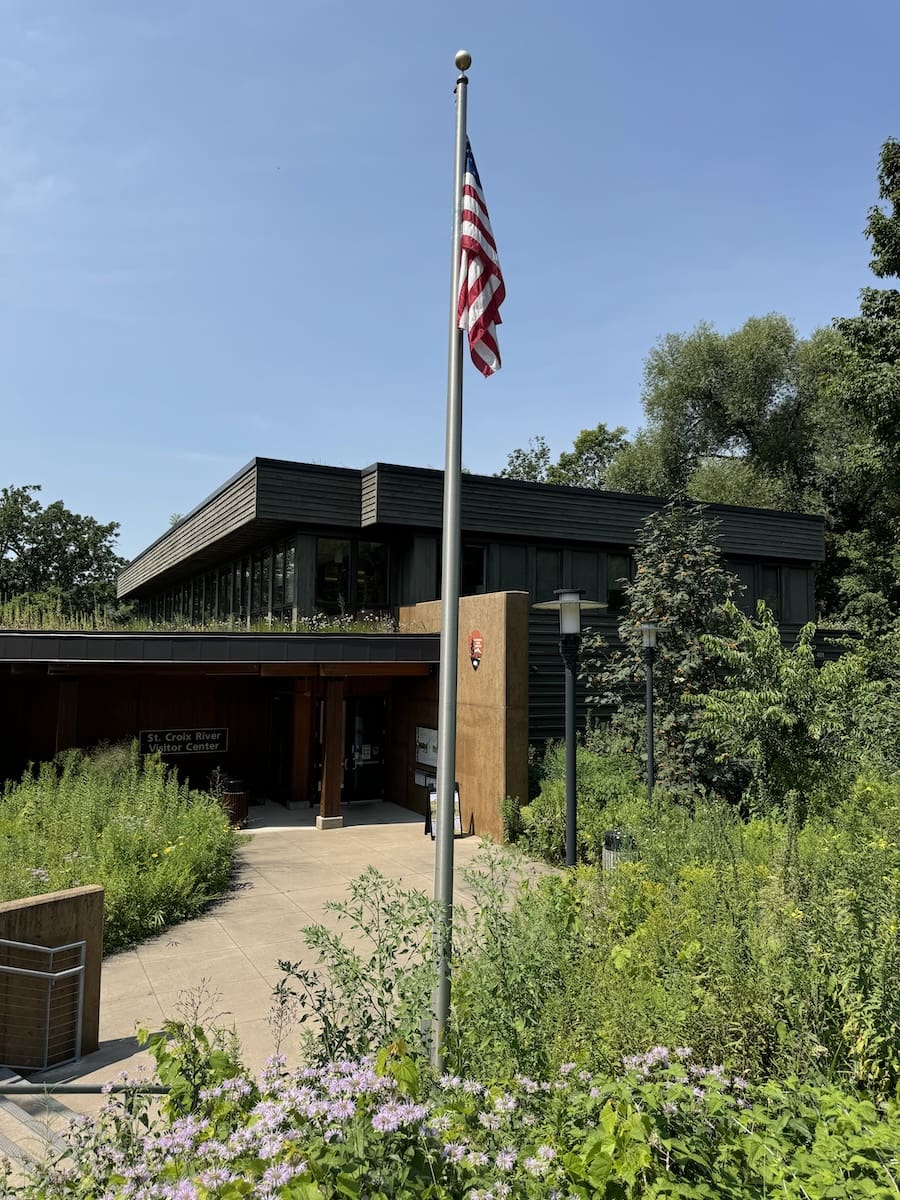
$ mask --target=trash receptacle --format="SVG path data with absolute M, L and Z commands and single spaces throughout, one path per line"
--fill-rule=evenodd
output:
M 613 869 L 621 861 L 632 861 L 636 856 L 636 848 L 634 840 L 630 835 L 620 830 L 606 830 L 603 835 L 601 866 L 603 870 Z
M 245 780 L 229 777 L 223 782 L 220 802 L 226 812 L 232 825 L 241 828 L 246 825 L 248 818 L 249 794 L 246 789 Z

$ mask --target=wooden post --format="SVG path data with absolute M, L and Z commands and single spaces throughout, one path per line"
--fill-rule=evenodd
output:
M 314 699 L 311 690 L 311 680 L 301 678 L 294 681 L 290 792 L 290 803 L 298 805 L 308 803 L 310 798 L 311 782 Z
M 341 788 L 343 780 L 344 734 L 344 678 L 329 678 L 326 683 L 324 719 L 324 754 L 320 813 L 317 818 L 317 828 L 324 829 L 339 827 L 344 823 L 341 813 Z

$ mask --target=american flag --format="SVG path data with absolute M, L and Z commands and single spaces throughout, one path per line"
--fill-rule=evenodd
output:
M 461 241 L 460 287 L 457 312 L 459 329 L 467 331 L 472 362 L 482 374 L 488 377 L 500 369 L 501 363 L 496 337 L 496 326 L 501 323 L 499 309 L 505 297 L 505 288 L 486 204 L 471 147 L 467 141 L 465 173 L 463 183 Z

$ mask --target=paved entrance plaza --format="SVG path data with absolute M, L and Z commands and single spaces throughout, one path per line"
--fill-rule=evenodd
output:
M 304 926 L 320 921 L 334 928 L 335 916 L 325 911 L 327 901 L 346 899 L 348 883 L 370 865 L 409 888 L 433 894 L 434 842 L 424 834 L 423 818 L 397 805 L 382 802 L 344 808 L 345 827 L 323 831 L 315 829 L 316 807 L 291 811 L 272 803 L 251 807 L 247 842 L 240 847 L 233 890 L 202 917 L 174 927 L 131 950 L 105 959 L 102 966 L 99 1050 L 71 1065 L 27 1077 L 32 1082 L 53 1084 L 96 1084 L 110 1081 L 125 1070 L 132 1078 L 152 1065 L 149 1055 L 137 1047 L 135 1028 L 160 1029 L 165 1018 L 176 1016 L 185 992 L 202 985 L 215 997 L 219 1024 L 235 1027 L 247 1066 L 256 1071 L 274 1050 L 274 1034 L 269 1020 L 278 959 L 314 961 L 299 932 Z M 17 1148 L 39 1156 L 41 1136 L 20 1124 L 25 1112 L 57 1129 L 73 1111 L 95 1111 L 102 1098 L 66 1094 L 57 1100 L 17 1097 L 18 1120 L 0 1103 L 0 1155 L 11 1152 L 9 1137 Z M 472 899 L 460 873 L 476 856 L 481 843 L 475 836 L 455 839 L 455 901 L 464 905 Z M 296 1028 L 280 1047 L 296 1062 Z
M 315 829 L 315 807 L 290 811 L 275 803 L 251 807 L 247 842 L 240 848 L 234 889 L 200 918 L 178 925 L 131 950 L 104 960 L 102 970 L 99 1050 L 76 1063 L 32 1078 L 58 1082 L 105 1082 L 124 1070 L 132 1074 L 149 1058 L 138 1050 L 134 1036 L 136 1024 L 158 1030 L 166 1017 L 175 1016 L 182 993 L 205 982 L 207 990 L 219 997 L 216 1007 L 222 1024 L 235 1026 L 247 1065 L 256 1070 L 274 1049 L 270 1016 L 273 986 L 279 980 L 278 959 L 313 961 L 300 932 L 304 926 L 321 921 L 334 927 L 335 917 L 325 911 L 325 902 L 346 899 L 348 882 L 370 865 L 409 888 L 433 894 L 434 842 L 424 834 L 423 818 L 396 805 L 381 802 L 344 808 L 345 827 L 323 831 Z M 471 898 L 460 873 L 474 858 L 481 842 L 475 837 L 455 839 L 455 900 L 465 905 Z M 291 1051 L 297 1038 L 289 1035 L 282 1049 Z

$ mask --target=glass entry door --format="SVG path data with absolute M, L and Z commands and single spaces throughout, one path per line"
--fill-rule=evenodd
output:
M 344 724 L 345 750 L 342 794 L 342 799 L 345 803 L 385 799 L 386 699 L 382 696 L 347 697 Z

